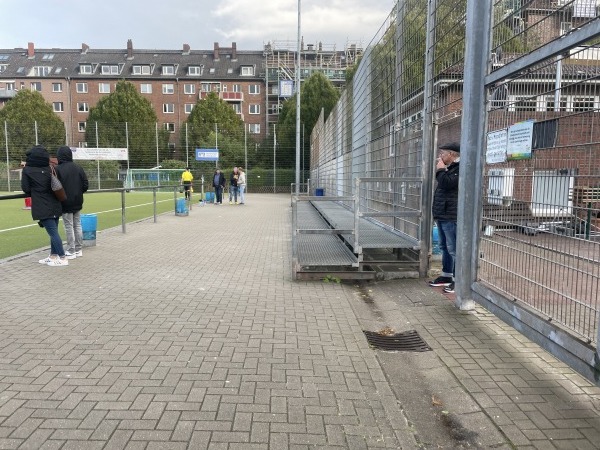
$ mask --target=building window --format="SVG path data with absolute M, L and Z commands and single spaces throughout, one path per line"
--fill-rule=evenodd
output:
M 80 74 L 91 74 L 93 73 L 92 66 L 91 64 L 80 64 L 79 68 L 80 70 Z
M 49 61 L 53 60 L 53 59 L 55 55 L 53 54 L 45 54 L 42 56 L 42 60 L 47 60 Z
M 165 94 L 174 94 L 174 85 L 172 84 L 163 84 L 162 87 L 162 93 Z
M 260 105 L 258 104 L 250 104 L 249 107 L 249 114 L 260 114 Z
M 185 84 L 184 87 L 184 93 L 187 94 L 195 94 L 195 85 L 193 84 Z
M 213 67 L 212 67 L 209 69 L 209 73 L 212 74 L 216 73 L 215 72 L 215 68 Z
M 190 114 L 192 111 L 195 105 L 190 103 L 186 103 L 184 106 L 185 115 L 186 114 Z
M 173 123 L 165 123 L 164 126 L 166 131 L 168 131 L 170 133 L 174 133 L 175 131 L 175 124 Z
M 99 86 L 99 93 L 107 94 L 110 93 L 110 84 L 108 83 L 101 83 L 97 86 Z
M 589 97 L 575 96 L 572 97 L 571 108 L 573 112 L 583 112 L 590 111 L 594 110 L 595 102 L 595 97 Z
M 119 73 L 119 66 L 117 65 L 102 65 L 101 70 L 102 75 L 118 75 Z
M 63 112 L 64 110 L 63 106 L 63 102 L 53 102 L 53 111 L 56 112 Z
M 6 64 L 0 64 L 0 73 L 4 72 L 7 68 L 9 66 Z
M 34 91 L 38 91 L 38 92 L 42 90 L 42 86 L 41 82 L 31 82 L 31 90 Z
M 78 122 L 78 131 L 81 132 L 85 132 L 86 130 L 86 122 L 82 121 L 80 122 Z
M 52 83 L 52 92 L 62 92 L 62 83 Z
M 256 84 L 254 85 L 250 85 L 249 88 L 249 94 L 260 94 L 260 85 Z
M 227 74 L 232 74 L 233 72 L 233 68 L 228 68 L 227 70 Z
M 557 110 L 555 107 L 555 100 L 554 96 L 547 96 L 543 101 L 543 109 L 541 110 L 548 111 L 566 111 L 567 109 L 567 97 L 565 96 L 560 96 L 559 105 Z
M 167 103 L 163 104 L 163 113 L 174 113 L 174 104 L 172 103 Z
M 79 93 L 87 93 L 88 91 L 88 87 L 87 83 L 76 83 L 76 92 Z
M 244 76 L 253 76 L 254 74 L 254 67 L 252 66 L 242 66 L 241 69 L 241 75 Z
M 5 89 L 9 91 L 14 90 L 15 90 L 15 83 L 13 82 L 7 82 L 5 85 Z
M 211 90 L 211 84 L 207 83 L 202 83 L 201 86 L 201 91 L 204 92 L 210 92 Z
M 146 83 L 140 85 L 140 92 L 143 94 L 152 94 L 152 84 Z
M 168 148 L 172 151 L 174 152 L 176 148 L 176 144 L 172 142 L 169 142 L 168 144 Z
M 134 75 L 150 75 L 151 71 L 150 69 L 151 69 L 149 65 L 134 65 L 132 69 L 133 76 Z
M 232 91 L 235 92 L 242 92 L 241 87 L 242 86 L 238 84 L 234 84 L 232 87 Z
M 233 103 L 232 106 L 236 114 L 241 114 L 241 104 L 239 103 Z
M 77 111 L 80 112 L 88 112 L 89 110 L 89 106 L 87 102 L 78 102 L 77 105 Z
M 250 134 L 260 134 L 260 124 L 248 124 L 248 130 Z
M 33 76 L 40 77 L 45 77 L 49 75 L 52 69 L 52 67 L 44 66 L 35 66 L 33 70 Z
M 535 112 L 537 109 L 537 99 L 534 97 L 515 97 L 509 96 L 509 111 L 520 111 Z
M 201 67 L 199 66 L 189 66 L 188 69 L 188 76 L 200 76 L 201 74 Z
M 162 75 L 174 75 L 175 73 L 175 66 L 173 65 L 163 65 L 162 68 Z

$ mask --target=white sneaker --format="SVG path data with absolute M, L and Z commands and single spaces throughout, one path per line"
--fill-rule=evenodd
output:
M 65 251 L 65 255 L 66 259 L 67 259 L 71 260 L 76 258 L 77 257 L 76 253 L 72 253 L 68 251 Z
M 38 261 L 41 264 L 49 264 L 47 263 L 51 261 L 51 260 L 50 256 L 47 257 Z
M 46 264 L 49 266 L 67 266 L 70 264 L 69 263 L 66 257 L 62 258 L 51 258 L 49 262 Z
M 80 257 L 84 256 L 82 254 L 82 250 L 78 250 L 80 251 L 77 251 L 74 253 L 76 257 Z

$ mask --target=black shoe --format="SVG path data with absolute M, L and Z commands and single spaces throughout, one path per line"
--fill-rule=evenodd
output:
M 452 284 L 452 278 L 450 277 L 438 276 L 435 280 L 429 281 L 429 285 L 433 287 L 448 286 Z
M 454 293 L 455 291 L 455 284 L 453 281 L 450 285 L 446 286 L 443 290 L 444 293 Z

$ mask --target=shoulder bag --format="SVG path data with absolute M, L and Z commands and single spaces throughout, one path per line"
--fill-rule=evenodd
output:
M 50 165 L 51 175 L 51 188 L 56 198 L 61 202 L 65 201 L 67 197 L 63 186 L 56 174 L 54 167 Z

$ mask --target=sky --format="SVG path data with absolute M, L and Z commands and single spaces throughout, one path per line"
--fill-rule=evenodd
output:
M 260 50 L 268 42 L 297 42 L 298 30 L 298 0 L 0 0 L 2 15 L 0 30 L 0 48 L 27 48 L 28 42 L 33 42 L 36 48 L 81 48 L 82 42 L 96 49 L 111 49 L 126 48 L 127 39 L 132 39 L 134 48 L 173 50 L 182 48 L 184 42 L 197 50 L 210 50 L 217 41 L 221 47 L 229 47 L 235 41 L 238 50 Z M 301 33 L 305 44 L 323 44 L 323 48 L 343 50 L 348 43 L 367 46 L 383 25 L 394 6 L 394 0 L 300 0 L 301 16 Z

